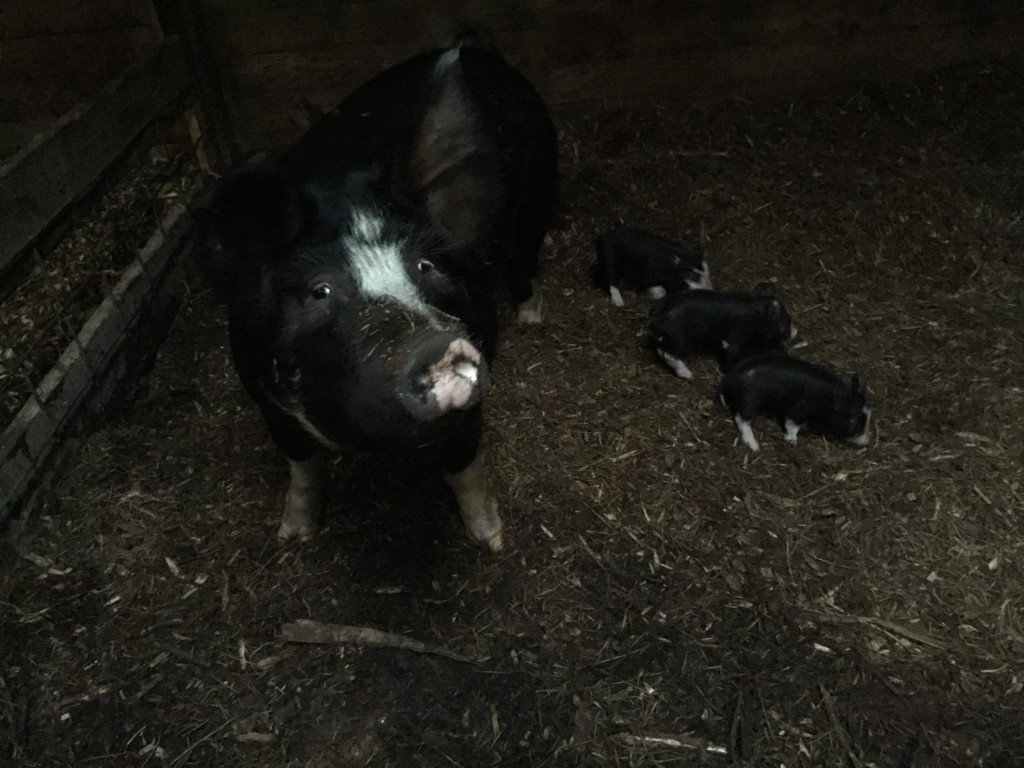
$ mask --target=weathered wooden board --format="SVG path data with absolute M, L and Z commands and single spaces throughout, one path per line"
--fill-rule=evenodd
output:
M 124 72 L 131 64 L 148 58 L 159 46 L 162 35 L 150 0 L 7 0 L 0 3 L 0 160 L 26 144 L 39 129 L 40 123 L 53 121 L 77 104 L 87 101 L 110 80 Z
M 1024 37 L 1024 6 L 1012 0 L 981 0 L 972 4 L 946 0 L 816 2 L 805 0 L 699 2 L 543 0 L 437 2 L 309 0 L 282 4 L 273 0 L 211 0 L 202 7 L 211 51 L 222 77 L 237 143 L 244 149 L 291 141 L 301 129 L 292 114 L 303 101 L 329 106 L 373 74 L 416 51 L 442 44 L 450 33 L 471 19 L 489 28 L 506 56 L 527 74 L 553 107 L 585 103 L 684 102 L 715 99 L 736 91 L 748 96 L 824 92 L 837 85 L 904 76 L 966 58 L 1017 52 Z
M 155 27 L 155 17 L 151 0 L 32 0 L 28 2 L 9 1 L 0 5 L 0 40 L 9 41 L 20 38 L 49 38 L 72 32 L 95 31 L 116 31 L 132 27 Z
M 0 240 L 0 274 L 9 267 L 32 241 L 47 227 L 57 214 L 84 192 L 125 149 L 135 136 L 165 108 L 176 101 L 189 81 L 181 50 L 175 41 L 168 41 L 153 58 L 135 67 L 106 86 L 91 104 L 73 110 L 61 118 L 46 132 L 38 136 L 24 149 L 6 160 L 0 167 L 0 230 L 5 234 Z
M 75 439 L 89 420 L 103 413 L 122 388 L 127 375 L 138 374 L 158 348 L 175 298 L 167 278 L 185 248 L 190 247 L 188 218 L 181 206 L 172 210 L 85 325 L 0 437 L 0 528 L 12 517 L 17 517 L 22 528 L 28 520 L 27 506 L 45 501 L 47 484 L 75 450 Z

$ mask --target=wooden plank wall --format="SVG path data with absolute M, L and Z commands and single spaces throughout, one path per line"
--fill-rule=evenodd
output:
M 149 57 L 158 47 L 161 36 L 151 0 L 4 0 L 0 5 L 0 123 L 17 123 L 50 120 L 59 116 L 76 103 L 85 100 L 132 64 Z
M 309 104 L 327 108 L 365 79 L 409 54 L 443 43 L 449 33 L 471 19 L 490 27 L 505 55 L 523 69 L 554 107 L 591 103 L 620 104 L 640 102 L 685 103 L 714 101 L 734 92 L 752 98 L 823 92 L 853 83 L 902 77 L 961 59 L 1013 53 L 1024 47 L 1024 5 L 1017 0 L 712 0 L 464 0 L 457 2 L 402 0 L 208 0 L 202 4 L 203 21 L 225 94 L 234 138 L 243 150 L 289 142 L 301 133 Z
M 154 119 L 169 110 L 180 110 L 182 95 L 189 84 L 189 75 L 180 45 L 170 38 L 156 54 L 129 67 L 127 71 L 90 96 L 89 104 L 68 111 L 8 158 L 0 158 L 0 230 L 5 234 L 0 241 L 0 278 L 19 260 L 26 249 L 54 220 L 65 208 L 89 190 Z

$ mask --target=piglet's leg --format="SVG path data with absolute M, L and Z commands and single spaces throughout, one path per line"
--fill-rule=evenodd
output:
M 683 360 L 670 354 L 659 346 L 657 353 L 661 358 L 678 377 L 686 379 L 693 379 L 693 374 Z
M 290 465 L 291 479 L 285 502 L 285 508 L 277 534 L 278 540 L 285 541 L 295 539 L 306 541 L 312 538 L 317 529 L 320 516 L 325 504 L 327 483 L 329 478 L 328 464 L 324 456 L 318 452 L 307 460 L 289 460 Z
M 797 441 L 797 437 L 801 427 L 801 425 L 789 419 L 786 419 L 785 424 L 785 428 L 786 434 L 785 439 L 794 445 Z
M 502 523 L 497 511 L 497 500 L 491 491 L 488 474 L 482 451 L 478 451 L 471 463 L 458 473 L 445 473 L 445 478 L 455 495 L 463 521 L 471 538 L 494 553 L 503 548 Z
M 742 440 L 752 451 L 759 451 L 759 444 L 754 434 L 751 426 L 751 422 L 743 418 L 739 413 L 734 416 L 734 421 L 740 434 Z

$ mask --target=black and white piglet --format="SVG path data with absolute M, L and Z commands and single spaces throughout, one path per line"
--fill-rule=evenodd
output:
M 621 288 L 645 291 L 654 299 L 662 298 L 667 294 L 688 289 L 711 288 L 709 267 L 700 248 L 688 248 L 670 240 L 637 229 L 622 227 L 613 230 L 598 238 L 596 245 L 596 261 L 592 267 L 594 279 L 598 286 L 609 293 L 612 303 L 623 307 Z
M 752 420 L 757 416 L 767 416 L 775 419 L 786 432 L 786 440 L 795 444 L 798 433 L 802 430 L 861 448 L 868 444 L 871 415 L 864 380 L 856 373 L 847 382 L 823 367 L 782 354 L 773 353 L 749 357 L 739 363 L 725 375 L 721 389 L 721 399 L 732 414 L 742 440 L 753 451 L 760 449 L 751 427 Z
M 649 331 L 655 342 L 657 353 L 678 377 L 690 379 L 692 374 L 685 361 L 692 356 L 707 355 L 715 358 L 724 372 L 747 356 L 774 351 L 784 351 L 796 334 L 788 311 L 780 301 L 764 291 L 748 294 L 695 290 L 671 294 L 658 301 L 652 308 L 649 321 Z

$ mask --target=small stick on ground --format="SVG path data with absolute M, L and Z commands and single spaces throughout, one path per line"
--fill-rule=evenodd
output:
M 291 642 L 313 644 L 351 644 L 360 646 L 397 648 L 413 652 L 440 656 L 461 663 L 480 664 L 481 660 L 456 653 L 440 646 L 430 646 L 418 640 L 394 633 L 383 631 L 368 627 L 347 625 L 329 624 L 303 619 L 282 626 L 282 635 L 285 640 Z
M 711 743 L 702 738 L 686 735 L 644 735 L 628 733 L 617 733 L 614 737 L 625 744 L 632 746 L 655 746 L 696 750 L 714 754 L 726 755 L 728 752 L 726 747 Z
M 851 763 L 854 768 L 863 768 L 863 764 L 854 751 L 852 743 L 848 733 L 839 720 L 836 713 L 831 695 L 823 685 L 819 684 L 819 688 L 829 719 L 834 730 L 837 734 L 847 755 Z
M 906 627 L 885 619 L 865 616 L 855 616 L 828 614 L 810 611 L 809 615 L 824 623 L 841 624 L 852 624 L 873 627 L 877 629 L 887 630 L 891 633 L 930 647 L 943 651 L 947 649 L 947 644 L 925 633 Z

